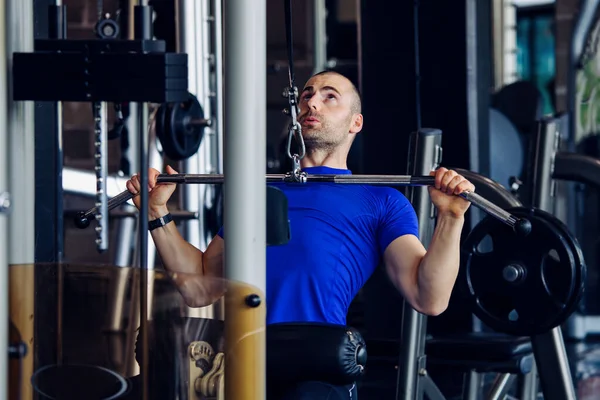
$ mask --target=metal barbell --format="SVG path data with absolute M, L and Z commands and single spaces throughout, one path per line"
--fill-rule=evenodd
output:
M 336 175 L 324 174 L 304 175 L 302 181 L 297 183 L 289 172 L 288 174 L 266 174 L 266 183 L 282 183 L 303 184 L 321 182 L 321 183 L 352 184 L 384 186 L 433 186 L 436 179 L 432 176 L 388 175 Z M 459 196 L 470 202 L 475 206 L 509 226 L 519 235 L 528 235 L 531 230 L 531 223 L 526 218 L 518 218 L 474 192 L 462 192 Z M 194 184 L 223 184 L 225 180 L 224 174 L 160 174 L 157 178 L 157 183 Z M 82 229 L 88 227 L 97 210 L 94 208 L 78 213 L 75 220 L 75 225 Z M 111 210 L 135 197 L 132 193 L 127 190 L 108 200 L 108 210 Z

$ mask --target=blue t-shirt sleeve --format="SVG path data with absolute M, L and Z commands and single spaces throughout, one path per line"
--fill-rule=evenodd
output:
M 381 210 L 379 226 L 379 248 L 382 253 L 386 250 L 390 243 L 399 237 L 406 235 L 413 235 L 419 237 L 418 219 L 413 206 L 401 192 L 395 189 L 389 189 Z
M 222 225 L 221 227 L 217 233 L 217 235 L 221 237 L 222 238 L 224 238 L 224 228 Z

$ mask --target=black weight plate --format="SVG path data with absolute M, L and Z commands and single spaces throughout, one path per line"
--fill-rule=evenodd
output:
M 172 109 L 170 121 L 171 132 L 174 136 L 174 143 L 178 153 L 183 159 L 188 158 L 197 152 L 203 138 L 205 127 L 202 125 L 189 123 L 192 121 L 196 121 L 204 119 L 204 113 L 200 104 L 195 96 L 189 94 L 189 100 L 180 104 Z
M 564 313 L 568 313 L 567 318 L 573 313 L 579 304 L 584 294 L 587 275 L 587 267 L 583 253 L 578 240 L 568 227 L 558 218 L 549 219 L 564 235 L 573 250 L 575 257 L 576 274 L 574 288 Z
M 164 108 L 164 116 L 160 121 L 157 117 L 156 133 L 162 145 L 164 153 L 171 159 L 177 161 L 183 160 L 189 158 L 197 152 L 203 139 L 205 126 L 200 124 L 195 124 L 191 121 L 198 121 L 204 119 L 204 113 L 202 108 L 196 97 L 189 93 L 188 101 L 178 103 L 168 103 L 160 106 Z
M 162 103 L 158 108 L 155 115 L 155 132 L 157 137 L 160 141 L 164 151 L 163 137 L 165 137 L 165 133 L 164 131 L 167 123 L 166 120 L 166 115 L 170 107 L 170 103 Z
M 547 213 L 523 208 L 514 208 L 510 212 L 517 217 L 529 219 L 532 225 L 532 233 L 524 237 L 515 234 L 510 227 L 490 216 L 483 219 L 471 232 L 462 246 L 463 260 L 461 268 L 461 283 L 476 315 L 488 326 L 497 331 L 515 335 L 529 336 L 544 333 L 561 324 L 568 316 L 573 294 L 578 283 L 577 258 L 568 238 L 554 223 L 555 218 Z M 514 266 L 522 271 L 521 277 L 513 282 L 506 280 L 503 275 L 507 266 Z M 492 251 L 484 252 L 478 250 L 488 236 L 491 240 Z
M 157 136 L 161 143 L 163 151 L 170 159 L 177 161 L 181 159 L 181 155 L 178 151 L 175 142 L 174 144 L 175 138 L 171 127 L 172 123 L 171 121 L 173 113 L 173 109 L 177 107 L 179 103 L 165 103 L 161 105 L 163 112 L 160 121 L 157 117 L 156 130 Z
M 156 135 L 160 137 L 164 135 L 163 128 L 165 126 L 165 120 L 166 116 L 165 115 L 167 111 L 167 108 L 169 108 L 169 103 L 162 103 L 158 108 L 156 111 L 155 122 Z

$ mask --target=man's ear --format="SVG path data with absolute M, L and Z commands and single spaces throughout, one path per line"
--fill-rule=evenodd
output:
M 363 124 L 363 115 L 361 114 L 355 114 L 352 119 L 352 123 L 350 127 L 350 133 L 354 133 L 354 134 L 358 133 L 362 130 Z

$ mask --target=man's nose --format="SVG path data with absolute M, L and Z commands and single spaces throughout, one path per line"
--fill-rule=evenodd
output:
M 307 103 L 308 105 L 309 110 L 317 110 L 320 106 L 320 101 L 315 97 L 317 96 L 312 96 Z

